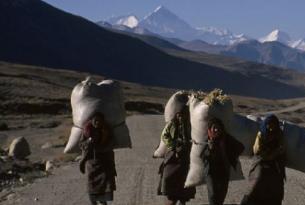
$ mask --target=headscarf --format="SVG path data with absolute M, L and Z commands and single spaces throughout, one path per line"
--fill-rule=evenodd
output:
M 87 121 L 87 123 L 85 124 L 83 132 L 84 132 L 84 136 L 87 138 L 90 138 L 92 135 L 93 128 L 94 128 L 92 123 L 92 119 L 95 117 L 100 117 L 103 121 L 104 119 L 104 115 L 102 113 L 98 112 L 97 112 L 92 116 L 91 120 Z
M 86 138 L 90 138 L 92 134 L 93 127 L 92 122 L 90 119 L 85 125 L 83 131 L 83 133 Z
M 268 141 L 268 135 L 270 132 L 268 129 L 268 124 L 270 123 L 274 123 L 275 125 L 275 130 L 273 130 L 273 132 L 276 136 L 277 135 L 281 134 L 281 132 L 279 120 L 274 114 L 271 114 L 267 116 L 262 122 L 260 127 L 260 131 L 262 139 Z

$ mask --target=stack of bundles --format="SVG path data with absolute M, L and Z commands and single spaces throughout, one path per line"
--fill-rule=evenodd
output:
M 175 116 L 177 112 L 180 112 L 183 108 L 183 107 L 187 105 L 189 96 L 189 92 L 185 91 L 179 91 L 174 94 L 171 97 L 168 101 L 165 107 L 164 115 L 166 124 L 167 123 L 170 122 Z M 157 158 L 163 158 L 167 150 L 166 146 L 162 140 L 160 140 L 160 143 L 158 147 L 155 151 L 153 156 Z
M 73 119 L 74 126 L 72 127 L 70 135 L 69 140 L 65 148 L 64 153 L 70 153 L 77 150 L 78 144 L 83 128 L 93 115 L 97 112 L 103 113 L 106 121 L 112 128 L 113 136 L 114 148 L 131 148 L 131 142 L 129 134 L 129 131 L 125 122 L 125 109 L 124 105 L 123 94 L 119 82 L 114 81 L 110 80 L 105 80 L 97 84 L 92 82 L 87 78 L 86 80 L 76 85 L 73 90 L 71 96 L 71 100 Z
M 232 120 L 234 119 L 233 106 L 231 98 L 227 95 L 223 95 L 221 90 L 217 89 L 211 92 L 205 96 L 200 93 L 194 93 L 191 97 L 189 102 L 192 131 L 192 137 L 193 143 L 190 155 L 191 162 L 190 163 L 190 168 L 185 184 L 186 187 L 198 186 L 204 183 L 204 175 L 203 167 L 204 169 L 203 161 L 201 157 L 202 152 L 207 139 L 207 124 L 209 119 L 215 117 L 220 119 L 224 124 L 226 130 L 230 134 L 233 127 L 232 124 Z M 231 172 L 231 179 L 243 179 L 243 176 L 240 163 L 239 163 L 236 170 L 232 169 Z

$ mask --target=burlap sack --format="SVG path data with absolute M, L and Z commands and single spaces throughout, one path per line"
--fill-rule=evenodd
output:
M 119 82 L 111 80 L 105 80 L 97 84 L 92 82 L 89 78 L 75 86 L 72 92 L 71 97 L 71 101 L 73 120 L 74 125 L 71 130 L 69 140 L 65 148 L 64 153 L 70 153 L 76 150 L 78 146 L 78 142 L 82 133 L 82 129 L 88 120 L 92 117 L 94 113 L 99 112 L 104 113 L 105 119 L 111 127 L 112 129 L 114 139 L 114 148 L 127 148 L 131 147 L 131 142 L 128 128 L 125 122 L 125 110 L 122 91 Z
M 204 145 L 207 138 L 207 128 L 208 120 L 213 117 L 219 118 L 224 124 L 226 130 L 230 135 L 234 129 L 235 120 L 235 116 L 233 112 L 233 107 L 232 100 L 227 96 L 222 94 L 222 91 L 216 89 L 210 93 L 206 96 L 201 96 L 195 93 L 193 95 L 190 99 L 189 103 L 190 109 L 190 115 L 192 130 L 192 137 L 193 143 L 190 155 L 190 167 L 187 178 L 185 183 L 185 187 L 191 187 L 200 185 L 206 182 L 204 180 L 203 161 L 201 155 L 203 151 Z M 243 174 L 241 168 L 240 162 L 239 162 L 236 170 L 231 169 L 231 180 L 244 179 Z
M 166 104 L 164 113 L 165 123 L 167 123 L 171 121 L 174 117 L 176 113 L 182 110 L 184 106 L 188 103 L 188 99 L 189 93 L 185 91 L 179 91 L 174 94 L 171 97 Z M 166 146 L 162 140 L 160 140 L 159 146 L 158 146 L 153 155 L 154 157 L 159 158 L 163 158 L 167 150 Z

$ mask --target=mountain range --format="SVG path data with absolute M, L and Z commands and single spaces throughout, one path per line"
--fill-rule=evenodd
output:
M 106 21 L 112 25 L 112 29 L 116 29 L 122 31 L 144 35 L 155 36 L 166 40 L 182 48 L 194 51 L 200 51 L 209 53 L 235 57 L 260 63 L 295 69 L 299 71 L 305 71 L 305 52 L 302 51 L 305 49 L 305 40 L 301 39 L 296 41 L 292 40 L 288 34 L 278 29 L 276 29 L 266 36 L 256 40 L 243 34 L 237 35 L 226 29 L 223 30 L 211 27 L 194 28 L 185 21 L 163 6 L 160 6 L 141 20 L 135 15 L 129 15 L 118 17 L 113 17 L 105 21 L 98 22 L 98 25 L 104 26 Z
M 110 18 L 103 20 L 113 25 L 123 25 L 130 28 L 134 28 L 136 27 L 145 29 L 149 31 L 154 34 L 169 38 L 178 38 L 185 41 L 199 39 L 211 44 L 216 45 L 229 45 L 249 39 L 248 37 L 242 34 L 237 35 L 226 29 L 219 29 L 212 27 L 208 27 L 194 28 L 189 24 L 165 7 L 163 6 L 159 6 L 152 12 L 146 16 L 141 20 L 134 14 L 130 15 L 126 15 L 122 16 Z M 98 24 L 102 22 L 101 20 Z
M 253 38 L 244 34 L 235 34 L 227 29 L 221 29 L 213 27 L 201 27 L 195 28 L 175 14 L 167 8 L 163 6 L 158 6 L 154 11 L 147 15 L 142 19 L 140 19 L 134 14 L 108 18 L 108 19 L 103 20 L 113 25 L 123 25 L 130 28 L 139 27 L 144 28 L 148 30 L 152 33 L 166 37 L 173 38 L 178 38 L 184 41 L 202 40 L 210 44 L 217 45 L 230 45 L 244 41 L 249 40 L 257 40 L 263 43 L 266 42 L 271 42 L 275 41 L 280 42 L 293 48 L 296 48 L 301 50 L 305 50 L 305 39 L 292 40 L 289 34 L 278 29 L 275 29 L 265 36 L 258 39 Z
M 195 89 L 210 90 L 216 87 L 223 89 L 226 93 L 265 98 L 288 98 L 305 96 L 305 75 L 294 72 L 287 72 L 282 69 L 274 67 L 267 67 L 274 72 L 267 72 L 258 64 L 243 62 L 239 66 L 236 62 L 235 66 L 241 70 L 232 70 L 228 67 L 223 67 L 219 63 L 227 60 L 223 57 L 217 55 L 217 60 L 213 61 L 213 56 L 208 56 L 206 60 L 192 60 L 186 55 L 196 55 L 194 51 L 184 55 L 185 49 L 175 49 L 175 45 L 172 46 L 171 51 L 177 52 L 183 56 L 173 55 L 155 45 L 170 47 L 171 43 L 155 37 L 144 36 L 136 34 L 130 35 L 99 26 L 81 17 L 60 10 L 40 0 L 2 0 L 0 4 L 0 27 L 2 28 L 0 38 L 0 60 L 16 63 L 44 66 L 60 69 L 67 69 L 99 74 L 111 78 L 148 85 L 167 87 L 179 89 Z M 244 73 L 240 71 L 250 67 L 251 72 Z M 274 77 L 275 72 L 279 77 Z M 176 42 L 180 41 L 171 39 Z

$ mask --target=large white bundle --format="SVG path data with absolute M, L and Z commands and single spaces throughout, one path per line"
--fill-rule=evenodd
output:
M 204 183 L 204 170 L 203 172 L 204 166 L 203 161 L 201 155 L 203 151 L 204 146 L 203 145 L 205 142 L 207 134 L 207 125 L 208 111 L 209 107 L 204 102 L 193 96 L 189 100 L 190 114 L 190 119 L 192 128 L 191 132 L 192 140 L 197 143 L 193 143 L 192 146 L 190 156 L 190 167 L 185 184 L 185 188 L 186 187 L 196 186 Z
M 164 116 L 166 124 L 167 123 L 171 121 L 175 116 L 177 112 L 181 111 L 186 104 L 188 103 L 188 99 L 189 93 L 185 91 L 179 91 L 175 93 L 174 93 L 168 101 L 165 107 Z M 160 140 L 160 144 L 159 145 L 155 151 L 153 155 L 153 156 L 157 158 L 161 158 L 164 157 L 164 156 L 167 151 L 167 150 L 166 146 L 162 140 Z
M 189 98 L 189 92 L 185 91 L 178 91 L 172 95 L 168 101 L 165 107 L 164 114 L 165 121 L 166 123 L 169 122 L 175 117 L 176 113 L 180 112 L 183 108 L 183 107 L 187 105 Z
M 71 100 L 73 120 L 74 125 L 71 130 L 69 140 L 65 148 L 64 153 L 69 153 L 74 151 L 77 149 L 79 140 L 82 132 L 82 129 L 87 121 L 91 118 L 94 113 L 99 112 L 103 113 L 106 120 L 112 128 L 114 139 L 114 148 L 126 148 L 131 147 L 131 142 L 129 134 L 129 131 L 125 122 L 125 110 L 122 91 L 119 82 L 114 81 L 110 80 L 105 80 L 97 84 L 90 81 L 89 77 L 87 80 L 83 81 L 75 86 L 72 92 L 71 96 Z
M 234 118 L 233 107 L 231 99 L 227 96 L 223 95 L 220 90 L 214 90 L 207 96 L 203 99 L 200 99 L 196 94 L 192 96 L 189 102 L 192 131 L 192 138 L 194 142 L 192 146 L 190 157 L 190 167 L 187 178 L 185 184 L 186 187 L 198 186 L 204 183 L 203 161 L 202 160 L 201 154 L 203 150 L 205 142 L 207 139 L 207 124 L 209 118 L 214 117 L 221 119 L 228 133 L 234 136 L 231 130 L 234 130 L 232 122 L 235 121 Z M 242 179 L 244 178 L 242 172 L 241 167 L 239 163 L 236 170 L 231 169 L 231 180 Z

